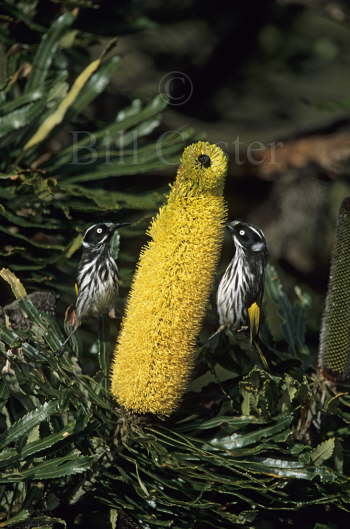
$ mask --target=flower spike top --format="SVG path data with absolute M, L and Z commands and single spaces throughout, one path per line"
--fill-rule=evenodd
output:
M 114 357 L 112 376 L 112 393 L 122 406 L 137 413 L 151 413 L 169 416 L 176 408 L 181 400 L 192 371 L 196 339 L 204 316 L 223 239 L 226 210 L 222 194 L 227 166 L 226 156 L 220 148 L 205 142 L 198 142 L 185 149 L 178 172 L 167 201 L 153 221 L 149 230 L 151 241 L 142 249 Z
M 211 192 L 215 194 L 223 194 L 224 178 L 227 170 L 227 158 L 221 149 L 215 145 L 211 145 L 206 142 L 199 142 L 191 145 L 185 149 L 181 159 L 181 163 L 178 171 L 177 182 L 184 186 L 188 185 L 195 190 L 196 189 L 200 192 Z

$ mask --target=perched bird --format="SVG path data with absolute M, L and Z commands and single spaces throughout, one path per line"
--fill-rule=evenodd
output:
M 62 345 L 61 350 L 81 324 L 82 320 L 88 317 L 100 318 L 114 308 L 118 292 L 118 269 L 117 264 L 110 252 L 110 248 L 112 237 L 118 228 L 124 226 L 129 225 L 129 223 L 100 223 L 90 226 L 84 233 L 82 245 L 82 254 L 78 269 L 76 288 L 77 298 L 74 306 L 69 317 L 72 330 Z
M 264 289 L 264 275 L 267 258 L 267 247 L 264 235 L 260 229 L 239 220 L 235 220 L 227 225 L 232 234 L 233 241 L 235 246 L 235 253 L 220 282 L 217 293 L 217 304 L 220 326 L 216 334 L 225 329 L 236 331 L 247 329 L 249 331 L 251 344 L 258 333 L 261 319 L 261 308 Z

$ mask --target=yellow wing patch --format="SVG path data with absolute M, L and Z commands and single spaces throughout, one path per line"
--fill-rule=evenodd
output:
M 77 297 L 78 295 L 78 285 L 79 284 L 75 283 L 75 291 Z
M 252 344 L 253 339 L 258 333 L 259 329 L 260 321 L 261 310 L 259 306 L 255 301 L 248 309 L 249 320 L 250 334 L 250 340 Z

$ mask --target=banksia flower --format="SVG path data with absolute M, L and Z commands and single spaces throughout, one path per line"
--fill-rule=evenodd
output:
M 319 367 L 326 378 L 334 379 L 335 381 L 344 379 L 349 375 L 350 361 L 350 263 L 349 259 L 350 239 L 350 196 L 343 200 L 340 210 L 337 223 L 336 238 L 332 259 L 328 291 L 322 325 L 320 344 L 319 363 Z
M 169 415 L 174 411 L 186 388 L 193 364 L 195 343 L 205 311 L 223 239 L 225 215 L 225 203 L 222 195 L 227 165 L 226 157 L 220 148 L 205 142 L 199 142 L 186 148 L 183 154 L 175 183 L 171 188 L 166 205 L 162 207 L 152 223 L 148 233 L 152 239 L 142 250 L 128 302 L 127 309 L 115 354 L 112 377 L 112 392 L 121 405 L 136 412 Z

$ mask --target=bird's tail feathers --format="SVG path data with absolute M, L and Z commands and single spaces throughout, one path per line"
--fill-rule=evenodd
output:
M 258 335 L 259 331 L 261 314 L 261 310 L 259 306 L 255 301 L 254 303 L 252 303 L 248 309 L 249 322 L 250 336 L 250 343 L 252 344 L 255 337 Z

